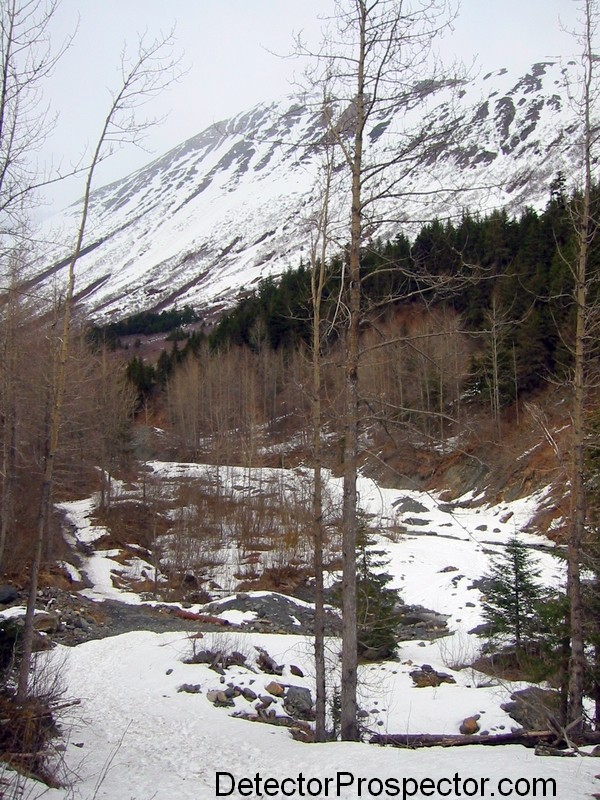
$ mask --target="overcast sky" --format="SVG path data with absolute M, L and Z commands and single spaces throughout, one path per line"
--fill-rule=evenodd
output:
M 49 103 L 58 115 L 58 124 L 41 157 L 66 167 L 95 142 L 110 100 L 109 88 L 118 87 L 120 55 L 124 42 L 134 46 L 140 32 L 154 37 L 175 27 L 176 46 L 181 54 L 185 75 L 146 110 L 149 115 L 168 116 L 163 125 L 151 129 L 144 152 L 131 147 L 113 157 L 102 167 L 97 186 L 120 178 L 212 124 L 264 101 L 275 99 L 292 91 L 290 82 L 300 66 L 292 60 L 278 58 L 274 53 L 287 54 L 292 50 L 294 34 L 303 31 L 307 41 L 319 42 L 320 18 L 330 15 L 334 0 L 143 0 L 62 0 L 54 27 L 57 39 L 77 29 L 74 42 L 61 61 L 47 90 Z M 576 0 L 462 0 L 454 32 L 438 45 L 446 59 L 455 56 L 470 64 L 476 56 L 478 67 L 485 72 L 512 65 L 522 69 L 543 58 L 557 56 L 567 57 L 577 52 L 577 44 L 562 28 L 576 29 L 581 3 Z M 67 182 L 49 196 L 54 206 L 63 206 L 82 195 L 82 179 Z

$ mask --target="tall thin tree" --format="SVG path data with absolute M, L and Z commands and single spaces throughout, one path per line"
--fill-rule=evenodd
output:
M 358 527 L 358 504 L 357 481 L 359 464 L 360 399 L 359 394 L 360 331 L 362 312 L 361 264 L 362 251 L 368 236 L 386 214 L 401 215 L 399 205 L 405 191 L 404 182 L 427 152 L 447 136 L 422 124 L 401 126 L 394 132 L 394 144 L 382 156 L 372 157 L 367 134 L 369 122 L 386 120 L 390 123 L 395 112 L 408 111 L 412 102 L 422 97 L 422 83 L 424 71 L 432 79 L 428 84 L 432 90 L 448 83 L 438 76 L 430 56 L 432 39 L 449 23 L 449 3 L 444 0 L 426 0 L 417 4 L 406 0 L 338 0 L 333 26 L 317 53 L 303 47 L 302 54 L 312 57 L 314 65 L 313 79 L 328 100 L 325 110 L 327 132 L 337 144 L 346 175 L 349 218 L 344 239 L 348 242 L 343 291 L 345 404 L 343 425 L 344 459 L 343 471 L 342 602 L 343 623 L 342 646 L 341 735 L 344 740 L 356 740 L 359 735 L 357 720 L 357 660 L 356 555 Z
M 570 623 L 571 649 L 567 713 L 567 725 L 575 732 L 583 726 L 583 706 L 585 671 L 585 649 L 584 616 L 581 582 L 581 567 L 586 525 L 587 509 L 585 480 L 586 408 L 588 397 L 587 373 L 590 349 L 593 345 L 591 338 L 591 317 L 590 296 L 592 280 L 597 280 L 589 273 L 590 249 L 597 230 L 597 221 L 592 208 L 592 190 L 593 186 L 592 163 L 597 134 L 593 121 L 593 101 L 596 95 L 595 78 L 595 64 L 598 56 L 594 54 L 593 44 L 598 22 L 597 0 L 583 0 L 582 64 L 583 72 L 579 102 L 582 120 L 582 148 L 583 176 L 575 222 L 577 241 L 577 261 L 573 270 L 574 280 L 575 328 L 573 355 L 572 402 L 572 439 L 570 473 L 570 530 L 567 555 L 567 584 L 570 607 Z
M 119 90 L 113 96 L 92 155 L 87 174 L 80 218 L 74 248 L 68 264 L 67 283 L 59 321 L 60 329 L 50 390 L 48 422 L 44 451 L 43 477 L 38 509 L 36 544 L 31 569 L 28 598 L 23 637 L 23 651 L 19 672 L 17 695 L 20 700 L 27 696 L 33 642 L 33 626 L 39 574 L 45 537 L 50 513 L 54 480 L 54 466 L 58 450 L 60 429 L 62 423 L 67 362 L 70 351 L 71 325 L 75 291 L 76 266 L 82 251 L 88 218 L 94 176 L 99 163 L 110 154 L 112 148 L 126 142 L 138 142 L 150 123 L 135 120 L 135 110 L 152 96 L 166 87 L 174 78 L 176 63 L 170 55 L 172 35 L 148 43 L 141 39 L 136 56 L 130 62 L 123 54 L 122 63 L 122 82 Z

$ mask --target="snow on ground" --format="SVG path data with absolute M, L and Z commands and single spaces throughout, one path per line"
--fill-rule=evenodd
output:
M 404 751 L 361 744 L 306 745 L 292 740 L 287 729 L 232 718 L 232 712 L 253 709 L 241 696 L 235 700 L 236 709 L 216 708 L 206 698 L 207 691 L 224 688 L 219 675 L 205 665 L 182 663 L 192 650 L 192 642 L 182 633 L 160 634 L 141 631 L 55 650 L 49 657 L 63 660 L 68 693 L 83 700 L 66 721 L 69 739 L 64 761 L 74 781 L 72 790 L 49 790 L 45 796 L 62 800 L 92 798 L 177 800 L 248 796 L 261 797 L 255 785 L 236 783 L 242 778 L 294 779 L 267 796 L 370 797 L 492 797 L 509 791 L 512 786 L 499 780 L 518 781 L 511 796 L 528 797 L 543 796 L 540 784 L 534 788 L 534 779 L 555 779 L 556 794 L 548 784 L 545 797 L 587 797 L 598 788 L 593 758 L 537 758 L 532 751 L 518 746 Z M 527 529 L 535 510 L 546 501 L 545 493 L 492 507 L 467 496 L 449 506 L 433 495 L 414 491 L 383 489 L 363 476 L 359 485 L 361 505 L 381 528 L 377 544 L 390 554 L 390 571 L 405 600 L 448 615 L 452 635 L 438 640 L 402 642 L 396 660 L 363 666 L 360 673 L 360 702 L 366 728 L 373 732 L 408 733 L 456 733 L 464 717 L 478 714 L 481 731 L 506 732 L 516 725 L 501 707 L 519 685 L 498 683 L 472 669 L 457 669 L 474 658 L 482 642 L 468 630 L 481 622 L 480 595 L 472 583 L 488 570 L 490 559 L 514 534 L 536 548 L 546 582 L 561 582 L 559 563 L 548 549 L 548 541 Z M 207 635 L 197 646 L 225 646 L 245 653 L 252 664 L 258 645 L 286 668 L 280 681 L 313 688 L 312 641 L 304 637 L 226 631 Z M 292 493 L 308 479 L 306 471 L 222 469 L 218 480 L 232 493 L 257 492 L 275 484 Z M 87 596 L 141 602 L 137 594 L 117 590 L 111 581 L 112 552 L 91 555 L 82 568 L 93 584 Z M 92 543 L 100 534 L 91 521 L 93 501 L 62 504 L 77 539 Z M 150 467 L 163 481 L 214 476 L 216 467 L 155 462 Z M 272 677 L 243 667 L 229 667 L 223 681 L 247 686 L 260 695 Z M 456 683 L 416 689 L 409 672 L 425 663 L 453 677 Z M 330 683 L 335 685 L 339 667 L 339 641 L 329 639 Z M 238 625 L 253 616 L 229 610 L 223 614 Z M 198 685 L 198 694 L 176 691 L 184 683 Z M 310 790 L 298 783 L 299 774 L 314 779 Z M 291 663 L 302 668 L 305 678 L 290 675 Z M 341 491 L 339 482 L 329 476 L 331 494 Z M 339 772 L 341 783 L 355 781 L 337 792 L 335 782 Z M 227 771 L 232 777 L 223 776 L 217 788 L 216 774 Z M 425 781 L 419 790 L 414 781 Z
M 52 656 L 64 660 L 70 694 L 82 698 L 82 705 L 71 712 L 65 761 L 75 782 L 71 790 L 48 790 L 44 796 L 51 800 L 106 798 L 113 800 L 206 800 L 220 796 L 261 796 L 254 792 L 231 792 L 231 778 L 221 775 L 217 794 L 217 773 L 229 773 L 237 783 L 244 777 L 296 781 L 285 784 L 287 795 L 349 798 L 383 796 L 378 782 L 396 778 L 399 790 L 407 780 L 405 797 L 499 797 L 498 781 L 509 779 L 518 791 L 511 796 L 527 797 L 542 796 L 540 783 L 533 793 L 533 780 L 546 779 L 556 780 L 556 795 L 547 787 L 546 797 L 570 798 L 590 796 L 597 786 L 595 759 L 573 758 L 537 758 L 532 751 L 518 746 L 406 751 L 361 744 L 339 743 L 312 746 L 291 740 L 287 729 L 232 718 L 227 709 L 215 708 L 205 696 L 207 690 L 220 687 L 219 676 L 204 665 L 184 664 L 181 659 L 190 653 L 190 642 L 179 633 L 155 634 L 141 631 L 109 639 L 92 641 L 71 649 L 61 648 Z M 394 731 L 453 730 L 465 709 L 482 710 L 494 707 L 494 689 L 445 686 L 435 690 L 409 688 L 399 672 L 395 675 L 391 665 L 373 666 L 374 676 L 364 684 L 369 687 L 370 707 L 378 707 Z M 234 635 L 236 645 L 248 652 L 257 641 L 279 662 L 309 667 L 310 644 L 300 637 Z M 236 680 L 258 691 L 272 677 L 239 668 Z M 176 691 L 183 682 L 201 684 L 202 693 L 190 694 Z M 311 793 L 299 794 L 298 775 L 313 780 Z M 418 792 L 413 781 L 443 781 L 437 794 L 427 782 Z M 354 780 L 354 785 L 335 792 L 338 773 L 343 784 Z M 358 792 L 358 778 L 371 779 L 371 793 L 364 782 Z M 315 791 L 323 787 L 329 777 L 329 793 Z M 287 668 L 281 681 L 290 681 Z M 512 784 L 504 783 L 501 790 L 508 791 Z
M 450 504 L 441 502 L 438 495 L 418 491 L 381 488 L 371 479 L 361 476 L 358 485 L 361 506 L 381 532 L 378 544 L 386 549 L 391 560 L 389 569 L 406 602 L 425 606 L 451 614 L 456 629 L 472 627 L 482 621 L 465 603 L 477 600 L 477 592 L 468 592 L 468 586 L 489 569 L 490 555 L 500 552 L 508 540 L 516 534 L 523 543 L 542 549 L 536 553 L 544 582 L 550 585 L 558 585 L 562 579 L 558 562 L 551 553 L 548 540 L 528 530 L 529 524 L 536 511 L 547 499 L 547 492 L 542 491 L 528 497 L 495 505 L 478 502 L 468 495 Z M 272 496 L 275 503 L 285 503 L 287 499 L 303 497 L 310 503 L 310 471 L 304 468 L 292 470 L 269 468 L 248 469 L 240 467 L 154 461 L 147 465 L 166 487 L 182 480 L 200 480 L 219 484 L 220 490 L 243 502 L 245 497 Z M 84 570 L 93 586 L 84 593 L 92 599 L 115 599 L 129 603 L 141 603 L 139 595 L 115 588 L 112 579 L 114 573 L 128 578 L 125 568 L 115 560 L 116 552 L 104 549 L 84 558 Z M 74 538 L 85 544 L 91 544 L 107 532 L 104 527 L 94 525 L 91 519 L 95 510 L 94 499 L 61 504 Z M 229 543 L 220 551 L 221 563 L 214 567 L 213 578 L 227 590 L 234 592 L 237 586 L 233 576 L 239 555 Z M 153 574 L 153 567 L 142 559 L 136 559 L 129 564 L 129 578 Z M 341 500 L 342 480 L 325 473 L 327 490 L 334 503 Z M 440 571 L 456 565 L 458 574 Z M 407 503 L 421 511 L 402 511 Z

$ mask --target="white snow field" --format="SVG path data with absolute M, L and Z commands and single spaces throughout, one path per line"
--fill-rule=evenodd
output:
M 406 750 L 361 743 L 306 744 L 293 740 L 288 729 L 233 717 L 236 712 L 253 711 L 250 702 L 238 696 L 232 708 L 216 708 L 206 695 L 231 683 L 252 689 L 259 697 L 273 677 L 256 669 L 257 645 L 285 667 L 280 682 L 313 688 L 312 643 L 309 637 L 226 630 L 204 636 L 201 645 L 181 631 L 161 634 L 139 631 L 54 650 L 39 657 L 61 663 L 68 696 L 82 699 L 63 719 L 66 742 L 63 767 L 69 786 L 51 790 L 25 780 L 23 796 L 83 800 L 106 798 L 113 800 L 202 800 L 219 797 L 463 798 L 528 797 L 585 798 L 600 790 L 598 761 L 584 756 L 542 758 L 522 746 L 478 746 Z M 433 641 L 417 640 L 400 643 L 397 660 L 361 666 L 359 702 L 365 727 L 369 732 L 456 734 L 463 719 L 477 714 L 481 732 L 502 733 L 518 726 L 501 707 L 521 685 L 496 681 L 470 668 L 458 669 L 479 651 L 482 640 L 467 631 L 482 621 L 479 590 L 471 584 L 488 570 L 490 557 L 515 533 L 530 545 L 548 545 L 548 540 L 526 530 L 536 509 L 548 500 L 546 493 L 492 507 L 465 496 L 451 509 L 432 495 L 414 491 L 384 489 L 364 477 L 360 481 L 361 506 L 381 525 L 378 545 L 389 552 L 391 572 L 404 600 L 447 615 L 451 635 Z M 93 554 L 81 567 L 94 584 L 87 595 L 101 603 L 103 598 L 142 602 L 133 592 L 121 592 L 112 585 L 111 570 L 124 567 L 111 559 L 111 551 Z M 308 479 L 306 471 L 222 469 L 221 482 L 231 492 L 270 481 L 289 486 Z M 238 650 L 247 656 L 247 666 L 229 667 L 223 678 L 205 664 L 183 663 L 193 652 L 193 645 Z M 91 543 L 99 534 L 90 521 L 93 500 L 63 504 L 76 537 Z M 214 466 L 153 462 L 150 467 L 164 482 L 179 477 L 202 477 Z M 455 679 L 438 687 L 416 688 L 409 673 L 425 663 Z M 538 552 L 545 582 L 557 584 L 562 580 L 560 563 L 547 548 Z M 328 641 L 331 687 L 337 683 L 339 640 Z M 419 504 L 423 512 L 399 511 L 407 499 Z M 182 684 L 192 684 L 197 692 L 177 691 Z M 290 672 L 291 664 L 301 668 L 304 678 Z M 335 494 L 340 485 L 330 476 L 330 490 Z M 246 617 L 228 612 L 230 621 L 239 622 Z M 278 698 L 270 708 L 284 713 Z

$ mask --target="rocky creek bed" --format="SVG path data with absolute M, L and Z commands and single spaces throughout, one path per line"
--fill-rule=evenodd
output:
M 199 608 L 199 612 L 176 605 L 156 604 L 127 604 L 112 600 L 94 601 L 75 591 L 71 592 L 56 588 L 40 590 L 38 607 L 42 612 L 36 620 L 36 628 L 54 641 L 71 646 L 93 639 L 98 639 L 138 630 L 147 630 L 159 633 L 175 630 L 194 632 L 227 629 L 269 633 L 309 635 L 313 633 L 314 614 L 309 604 L 283 594 L 266 592 L 241 592 L 227 598 L 213 601 Z M 445 616 L 417 606 L 401 605 L 399 611 L 398 640 L 431 639 L 448 634 Z M 335 635 L 340 632 L 341 623 L 337 610 L 329 608 L 326 614 L 327 633 Z M 10 596 L 10 601 L 0 605 L 0 613 L 14 606 L 25 606 L 26 600 L 24 593 L 14 590 Z

